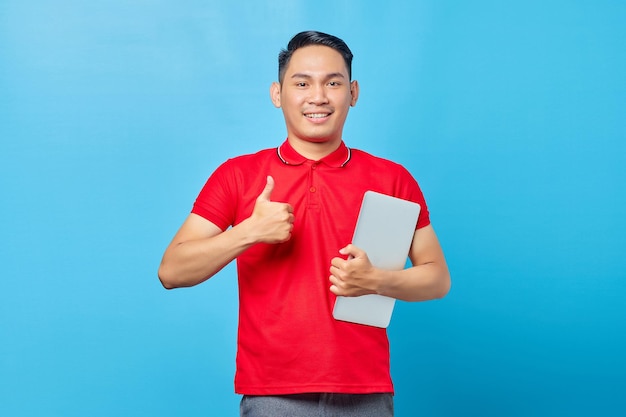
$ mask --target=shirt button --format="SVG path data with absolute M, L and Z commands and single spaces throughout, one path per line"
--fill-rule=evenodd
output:
M 311 169 L 315 170 L 317 168 L 317 164 L 313 164 L 311 168 Z
M 312 193 L 316 192 L 316 188 L 314 187 L 310 187 L 310 192 Z

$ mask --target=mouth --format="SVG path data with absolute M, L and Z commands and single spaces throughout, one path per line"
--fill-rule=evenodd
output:
M 322 119 L 330 116 L 331 113 L 306 113 L 303 115 L 307 118 L 312 119 Z

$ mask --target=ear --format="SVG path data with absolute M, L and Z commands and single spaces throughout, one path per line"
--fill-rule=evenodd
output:
M 358 99 L 359 93 L 359 86 L 357 81 L 353 80 L 350 85 L 350 88 L 352 99 L 350 104 L 352 108 L 353 107 L 355 106 Z
M 270 97 L 272 101 L 272 102 L 276 108 L 280 108 L 281 106 L 280 93 L 281 88 L 279 83 L 277 82 L 273 82 L 270 87 Z

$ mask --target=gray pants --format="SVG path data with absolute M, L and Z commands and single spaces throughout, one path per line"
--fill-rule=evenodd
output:
M 322 393 L 320 394 L 302 394 L 275 396 L 243 396 L 240 407 L 240 417 L 393 417 L 393 394 L 342 394 Z

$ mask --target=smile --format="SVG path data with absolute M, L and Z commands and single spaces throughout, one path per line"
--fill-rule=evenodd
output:
M 305 114 L 305 117 L 313 119 L 318 119 L 327 117 L 331 114 L 329 113 L 313 113 L 309 114 Z

